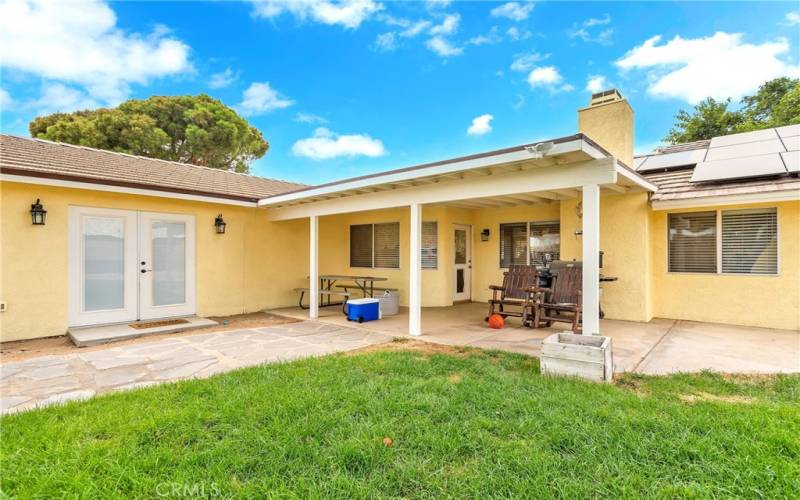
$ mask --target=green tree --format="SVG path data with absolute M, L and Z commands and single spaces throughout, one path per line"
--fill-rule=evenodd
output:
M 128 100 L 116 108 L 53 114 L 36 118 L 28 125 L 33 137 L 126 153 L 247 173 L 251 163 L 265 154 L 269 146 L 260 131 L 252 126 L 232 109 L 206 94 L 195 96 L 154 96 L 144 100 Z
M 729 110 L 730 99 L 723 101 L 717 101 L 710 97 L 695 106 L 692 114 L 684 110 L 679 110 L 675 117 L 676 122 L 664 140 L 672 144 L 677 144 L 711 138 L 715 136 L 727 135 L 735 132 L 737 126 L 741 124 L 742 118 L 739 112 Z
M 800 123 L 800 80 L 784 77 L 765 82 L 754 95 L 744 97 L 741 102 L 742 106 L 740 110 L 729 110 L 731 100 L 717 101 L 710 97 L 698 104 L 691 113 L 684 110 L 679 110 L 675 117 L 676 122 L 664 140 L 672 144 L 688 142 L 741 132 Z

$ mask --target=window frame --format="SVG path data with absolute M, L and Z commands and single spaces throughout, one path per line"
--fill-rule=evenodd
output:
M 531 234 L 531 224 L 558 224 L 559 230 L 559 255 L 560 257 L 561 240 L 560 242 L 561 228 L 560 219 L 553 219 L 551 220 L 531 220 L 523 222 L 505 222 L 499 223 L 497 231 L 498 233 L 498 259 L 499 269 L 509 269 L 509 266 L 504 266 L 502 260 L 502 254 L 501 247 L 503 242 L 502 227 L 505 225 L 518 225 L 525 224 L 526 228 L 526 248 L 525 252 L 526 256 L 526 261 L 525 265 L 531 265 L 531 248 L 530 244 Z
M 701 209 L 689 211 L 670 211 L 666 213 L 665 250 L 665 258 L 666 274 L 677 275 L 710 276 L 755 277 L 773 278 L 781 276 L 781 207 L 777 206 L 761 206 L 757 207 L 718 209 Z M 776 273 L 772 274 L 756 273 L 740 273 L 722 272 L 722 216 L 723 212 L 734 212 L 740 210 L 771 210 L 775 210 L 776 222 L 776 229 L 775 233 L 776 243 Z M 669 214 L 689 214 L 695 212 L 716 212 L 716 239 L 715 243 L 716 253 L 716 272 L 700 272 L 670 271 L 669 238 Z
M 380 269 L 397 270 L 402 269 L 402 253 L 401 230 L 401 225 L 399 221 L 386 221 L 382 222 L 368 223 L 348 224 L 348 236 L 347 240 L 348 244 L 348 267 L 354 269 Z M 377 267 L 375 264 L 375 238 L 376 234 L 375 229 L 375 225 L 385 225 L 387 224 L 396 224 L 398 228 L 398 263 L 397 267 Z M 352 266 L 352 226 L 372 226 L 371 239 L 370 238 L 371 261 L 371 267 L 357 266 Z

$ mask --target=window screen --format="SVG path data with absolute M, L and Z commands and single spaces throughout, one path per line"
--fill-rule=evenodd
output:
M 399 268 L 400 255 L 399 232 L 399 223 L 388 223 L 374 224 L 374 262 L 373 267 L 378 268 Z
M 436 221 L 422 221 L 422 228 L 421 253 L 421 267 L 424 269 L 436 269 L 438 265 L 438 226 Z
M 372 224 L 365 224 L 361 225 L 350 225 L 350 267 L 364 267 L 371 268 L 373 256 L 372 253 L 373 229 Z
M 669 272 L 717 273 L 716 220 L 716 212 L 710 212 L 698 212 L 679 214 L 670 214 L 668 235 L 669 241 Z
M 550 260 L 559 260 L 560 242 L 560 225 L 559 221 L 552 221 L 548 222 L 530 222 L 530 264 L 541 267 L 545 266 L 548 261 L 547 257 L 549 254 Z
M 777 216 L 776 209 L 767 209 L 723 211 L 721 216 L 722 248 L 722 272 L 740 274 L 777 274 Z
M 512 265 L 523 265 L 527 264 L 527 254 L 528 250 L 527 239 L 527 223 L 511 223 L 500 225 L 500 267 L 506 268 Z

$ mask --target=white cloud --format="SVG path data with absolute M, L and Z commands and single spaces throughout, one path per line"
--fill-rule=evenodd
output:
M 588 77 L 587 82 L 585 89 L 586 90 L 592 93 L 596 93 L 608 88 L 609 84 L 607 80 L 604 76 L 600 75 L 593 75 Z
M 512 26 L 506 31 L 506 35 L 512 40 L 517 41 L 525 40 L 531 37 L 532 33 L 528 30 L 520 31 L 518 27 Z
M 410 23 L 400 34 L 401 36 L 406 37 L 413 37 L 419 34 L 427 29 L 431 26 L 431 22 L 426 20 L 421 20 L 412 24 Z
M 387 33 L 378 34 L 373 45 L 374 49 L 381 52 L 387 52 L 396 50 L 397 47 L 396 42 L 396 34 L 393 32 L 385 32 Z
M 785 20 L 784 24 L 791 26 L 795 26 L 800 24 L 800 11 L 789 11 L 785 16 Z
M 431 50 L 440 56 L 445 57 L 457 56 L 463 54 L 463 48 L 454 46 L 447 40 L 441 37 L 437 36 L 430 39 L 426 42 L 426 46 Z
M 432 35 L 447 35 L 457 32 L 460 21 L 460 14 L 447 14 L 441 23 L 430 28 L 429 33 Z
M 302 123 L 317 124 L 324 124 L 328 122 L 328 120 L 320 116 L 311 113 L 299 112 L 295 116 L 295 121 Z
M 151 79 L 193 71 L 189 57 L 190 47 L 170 34 L 167 28 L 158 25 L 150 34 L 128 33 L 118 27 L 115 12 L 103 0 L 85 0 L 81 3 L 40 0 L 19 0 L 0 3 L 0 59 L 5 70 L 12 69 L 35 75 L 50 81 L 54 80 L 86 88 L 91 95 L 106 104 L 115 104 L 129 96 L 131 84 L 146 85 Z
M 51 83 L 43 84 L 40 97 L 33 101 L 27 103 L 26 106 L 33 109 L 40 114 L 48 114 L 58 112 L 70 112 L 78 110 L 94 109 L 100 107 L 99 103 L 84 92 L 80 90 L 58 83 Z
M 613 43 L 611 39 L 614 32 L 614 28 L 602 28 L 592 29 L 605 26 L 611 23 L 611 18 L 609 14 L 605 14 L 602 18 L 589 18 L 580 23 L 576 23 L 568 33 L 571 38 L 578 38 L 586 42 L 597 43 L 603 45 L 610 45 Z
M 450 5 L 451 1 L 452 0 L 426 0 L 426 7 L 429 9 L 433 9 L 444 8 Z
M 655 36 L 630 50 L 614 64 L 622 70 L 643 70 L 647 72 L 648 94 L 657 97 L 682 99 L 690 103 L 696 103 L 709 96 L 718 99 L 732 98 L 736 100 L 756 90 L 758 86 L 771 79 L 784 76 L 800 77 L 800 67 L 784 61 L 778 57 L 789 52 L 789 42 L 782 38 L 756 45 L 742 42 L 742 35 L 717 32 L 712 37 L 685 39 L 678 36 L 666 43 L 660 44 L 661 36 Z
M 529 74 L 527 80 L 531 88 L 544 88 L 553 93 L 561 91 L 569 91 L 574 90 L 573 86 L 564 82 L 564 78 L 555 66 L 545 66 L 533 69 Z
M 223 88 L 228 86 L 238 79 L 238 74 L 235 74 L 231 68 L 226 68 L 224 71 L 212 74 L 209 82 L 209 86 L 213 89 Z
M 292 145 L 292 153 L 297 156 L 318 160 L 330 159 L 340 157 L 354 157 L 358 156 L 377 157 L 386 154 L 383 143 L 379 140 L 364 134 L 344 135 L 337 134 L 324 127 L 320 127 L 315 130 L 312 137 L 299 140 Z
M 494 25 L 486 35 L 478 35 L 469 39 L 467 42 L 468 45 L 473 45 L 477 46 L 490 44 L 494 44 L 498 43 L 502 41 L 502 37 L 498 33 L 498 28 Z
M 0 88 L 0 111 L 11 109 L 14 104 L 14 101 L 10 94 L 4 89 Z
M 536 63 L 548 58 L 550 54 L 541 54 L 537 52 L 531 52 L 533 53 L 521 54 L 516 54 L 510 68 L 513 71 L 518 71 L 523 72 L 531 70 L 535 65 Z
M 253 14 L 258 17 L 271 19 L 288 12 L 301 20 L 310 20 L 329 25 L 340 25 L 349 29 L 359 28 L 360 24 L 376 13 L 383 9 L 383 5 L 372 0 L 343 0 L 339 1 L 323 0 L 253 0 Z
M 294 104 L 294 101 L 284 97 L 277 91 L 270 86 L 269 82 L 254 82 L 244 91 L 242 102 L 238 105 L 238 109 L 245 115 L 255 115 L 267 113 L 277 109 L 281 109 L 286 108 Z
M 535 4 L 531 2 L 519 3 L 521 2 L 508 2 L 491 10 L 491 15 L 495 17 L 504 17 L 516 21 L 521 21 L 527 19 L 533 9 Z
M 476 136 L 480 135 L 484 135 L 491 132 L 492 128 L 490 122 L 494 119 L 493 115 L 489 114 L 483 114 L 473 119 L 471 125 L 468 127 L 467 132 L 470 135 Z

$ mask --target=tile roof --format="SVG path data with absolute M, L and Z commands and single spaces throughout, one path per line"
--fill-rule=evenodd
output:
M 691 183 L 693 168 L 686 168 L 674 170 L 640 173 L 643 177 L 657 186 L 658 190 L 650 196 L 652 201 L 660 201 L 697 198 L 703 197 L 755 193 L 764 193 L 800 189 L 800 177 L 786 176 L 775 178 L 756 178 L 735 180 L 718 183 Z
M 155 159 L 43 140 L 0 134 L 0 171 L 7 174 L 52 178 L 57 179 L 206 196 L 253 202 L 265 197 L 305 188 L 303 184 L 265 178 L 176 162 Z

